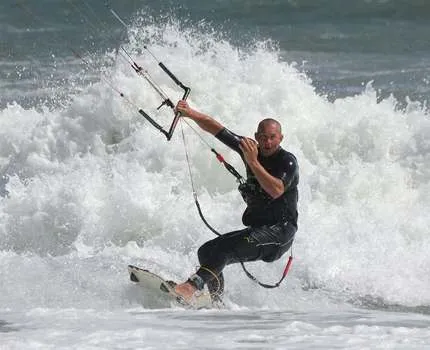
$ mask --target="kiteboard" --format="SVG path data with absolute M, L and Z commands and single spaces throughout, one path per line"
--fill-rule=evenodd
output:
M 212 308 L 212 302 L 209 293 L 205 291 L 197 295 L 190 301 L 184 300 L 180 295 L 175 292 L 176 283 L 174 281 L 166 280 L 160 276 L 148 270 L 137 267 L 133 265 L 128 265 L 128 271 L 130 276 L 130 280 L 136 283 L 147 291 L 159 294 L 162 297 L 166 297 L 171 301 L 181 306 L 195 309 L 208 308 Z

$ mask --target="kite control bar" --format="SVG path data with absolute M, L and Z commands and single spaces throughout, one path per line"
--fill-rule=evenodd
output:
M 143 77 L 163 99 L 163 101 L 157 110 L 166 105 L 173 109 L 176 107 L 169 98 L 154 81 L 150 76 L 149 73 L 140 66 L 133 60 L 125 49 L 121 47 L 122 49 L 131 61 L 131 65 L 135 72 Z M 180 112 L 176 112 L 173 120 L 168 131 L 166 130 L 142 109 L 137 111 L 158 130 L 164 134 L 169 142 L 173 134 L 180 117 Z M 160 62 L 145 44 L 144 48 L 157 62 L 160 68 L 180 87 L 184 90 L 184 94 L 181 100 L 186 100 L 190 93 L 191 89 L 183 84 L 161 61 Z M 127 25 L 117 13 L 113 9 L 106 5 L 112 14 L 122 25 L 128 29 Z
M 139 109 L 139 113 L 153 125 L 154 127 L 165 135 L 168 141 L 170 140 L 173 134 L 180 117 L 180 112 L 176 112 L 173 120 L 168 131 L 167 131 L 159 124 L 144 111 L 141 109 Z M 175 107 L 171 100 L 163 93 L 161 91 L 153 81 L 149 79 L 147 72 L 143 71 L 142 68 L 136 65 L 136 67 L 132 67 L 137 71 L 136 68 L 140 69 L 138 73 L 142 75 L 150 84 L 164 99 L 161 105 L 156 109 L 160 109 L 163 105 L 167 105 L 173 109 L 176 108 Z M 178 80 L 176 76 L 161 62 L 157 63 L 165 73 L 179 86 L 184 90 L 184 94 L 181 100 L 186 100 L 191 92 L 191 89 Z M 149 51 L 146 45 L 144 48 Z

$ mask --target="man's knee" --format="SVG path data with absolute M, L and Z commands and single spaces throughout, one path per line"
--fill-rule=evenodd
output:
M 204 261 L 212 254 L 213 254 L 216 248 L 216 243 L 212 242 L 214 241 L 212 240 L 203 244 L 198 250 L 198 258 L 200 262 Z

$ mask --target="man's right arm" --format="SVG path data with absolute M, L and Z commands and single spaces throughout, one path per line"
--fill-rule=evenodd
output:
M 182 116 L 187 117 L 191 119 L 198 124 L 199 127 L 215 136 L 220 141 L 240 154 L 243 154 L 239 147 L 242 137 L 233 133 L 217 121 L 211 117 L 189 107 L 188 103 L 182 100 L 177 103 L 176 111 L 180 112 Z
M 225 127 L 217 121 L 211 117 L 205 114 L 193 109 L 189 107 L 188 103 L 182 100 L 178 102 L 176 107 L 176 111 L 180 112 L 182 116 L 187 117 L 193 120 L 202 129 L 214 135 L 218 134 Z

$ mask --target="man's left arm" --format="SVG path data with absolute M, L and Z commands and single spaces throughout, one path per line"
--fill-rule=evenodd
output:
M 258 148 L 256 143 L 254 140 L 247 138 L 243 138 L 240 144 L 240 149 L 242 150 L 244 158 L 246 162 L 262 188 L 268 194 L 274 199 L 278 198 L 284 193 L 285 189 L 284 183 L 281 179 L 271 175 L 267 171 L 261 164 L 258 160 Z
M 271 175 L 264 168 L 258 160 L 254 162 L 248 163 L 248 164 L 260 185 L 266 193 L 270 195 L 274 199 L 278 198 L 284 193 L 285 189 L 284 183 L 281 179 Z

